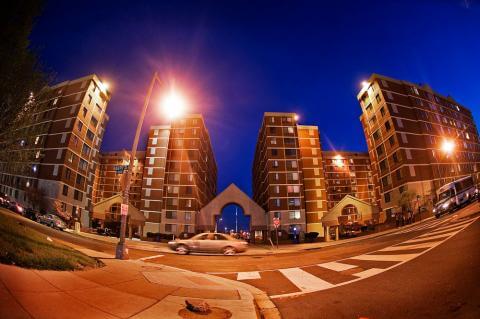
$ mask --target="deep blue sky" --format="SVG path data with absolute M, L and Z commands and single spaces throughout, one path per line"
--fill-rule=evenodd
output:
M 314 124 L 320 127 L 324 149 L 365 150 L 366 146 L 359 120 L 360 110 L 356 97 L 360 82 L 374 72 L 414 82 L 428 83 L 438 92 L 451 95 L 473 111 L 478 123 L 480 116 L 480 6 L 478 1 L 455 0 L 377 1 L 204 1 L 193 1 L 104 1 L 94 2 L 49 1 L 32 34 L 32 45 L 41 49 L 41 59 L 46 66 L 57 72 L 59 81 L 96 73 L 112 84 L 113 97 L 108 107 L 110 118 L 102 149 L 107 150 L 130 148 L 143 98 L 152 73 L 157 69 L 166 81 L 174 80 L 178 88 L 185 90 L 191 102 L 193 112 L 202 113 L 206 119 L 219 169 L 219 192 L 233 182 L 250 195 L 251 191 L 251 168 L 256 139 L 264 111 L 299 112 L 302 124 Z M 163 122 L 161 115 L 152 106 L 145 127 Z

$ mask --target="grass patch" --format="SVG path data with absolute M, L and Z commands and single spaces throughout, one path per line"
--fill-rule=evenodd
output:
M 27 268 L 31 268 L 45 270 L 78 270 L 100 266 L 101 262 L 69 247 L 56 243 L 48 241 L 46 235 L 36 231 L 22 224 L 17 220 L 0 212 L 0 263 L 14 265 Z

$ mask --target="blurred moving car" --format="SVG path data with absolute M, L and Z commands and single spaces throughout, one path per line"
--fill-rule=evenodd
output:
M 12 211 L 18 214 L 19 214 L 23 215 L 24 209 L 21 205 L 16 202 L 12 201 L 11 201 L 8 208 Z
M 61 230 L 63 230 L 67 228 L 65 222 L 57 216 L 53 214 L 49 213 L 44 215 L 40 215 L 38 218 L 38 222 L 47 226 Z
M 196 235 L 189 239 L 178 239 L 168 242 L 169 248 L 181 254 L 187 254 L 191 252 L 212 253 L 221 253 L 225 255 L 234 255 L 239 252 L 245 252 L 248 248 L 248 242 L 241 240 L 237 240 L 228 235 L 219 233 L 202 233 L 197 235 Z
M 9 207 L 9 205 L 10 201 L 8 196 L 3 194 L 0 194 L 0 206 L 7 208 Z

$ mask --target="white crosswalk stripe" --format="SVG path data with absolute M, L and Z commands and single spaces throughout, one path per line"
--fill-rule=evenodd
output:
M 344 271 L 350 269 L 355 268 L 358 266 L 343 263 L 337 262 L 330 262 L 326 263 L 318 264 L 318 266 L 328 269 L 340 272 L 340 271 Z
M 353 256 L 355 257 L 350 257 L 350 259 L 360 260 L 373 261 L 394 261 L 401 262 L 405 261 L 410 260 L 416 257 L 421 254 L 408 254 L 388 255 L 375 255 L 363 254 L 365 255 Z
M 239 272 L 237 275 L 237 280 L 241 280 L 256 279 L 260 279 L 261 277 L 259 272 L 257 271 L 253 271 L 255 272 Z
M 435 242 L 429 242 L 427 243 L 418 244 L 408 245 L 402 245 L 392 246 L 379 250 L 380 251 L 401 251 L 408 250 L 421 249 L 433 247 L 435 244 Z
M 307 292 L 316 291 L 322 290 L 334 287 L 334 285 L 311 274 L 299 268 L 290 268 L 286 269 L 281 269 L 279 270 L 283 275 L 303 292 Z

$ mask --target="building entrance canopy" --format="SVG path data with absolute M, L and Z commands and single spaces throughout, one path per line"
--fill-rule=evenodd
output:
M 227 188 L 201 209 L 197 221 L 197 230 L 202 231 L 215 231 L 215 224 L 216 216 L 220 215 L 224 207 L 230 204 L 237 204 L 242 208 L 245 215 L 250 217 L 250 231 L 261 230 L 265 230 L 267 226 L 266 214 L 264 210 L 247 195 L 234 184 L 230 184 Z
M 352 196 L 347 195 L 339 202 L 322 218 L 322 222 L 323 226 L 330 227 L 335 226 L 339 226 L 342 220 L 351 216 L 344 214 L 351 212 L 356 222 L 364 226 L 368 221 L 371 221 L 378 212 L 378 208 L 376 206 Z
M 122 202 L 122 194 L 117 194 L 98 203 L 93 206 L 93 217 L 102 220 L 106 220 L 106 215 L 111 212 L 111 207 L 114 205 L 120 205 Z M 145 225 L 145 218 L 143 214 L 135 207 L 133 205 L 129 204 L 128 210 L 129 224 L 140 226 Z M 117 212 L 120 213 L 120 211 Z

